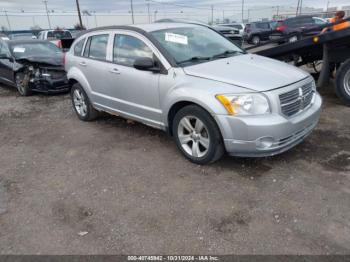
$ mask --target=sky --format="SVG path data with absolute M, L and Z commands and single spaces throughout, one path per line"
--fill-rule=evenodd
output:
M 242 0 L 133 0 L 133 4 L 136 23 L 143 23 L 157 19 L 169 17 L 196 20 L 208 23 L 211 19 L 211 8 L 214 7 L 214 21 L 225 18 L 236 21 L 241 20 L 241 16 Z M 45 6 L 42 0 L 0 0 L 0 26 L 11 27 L 11 29 L 28 29 L 34 25 L 38 25 L 43 28 L 48 28 L 49 24 L 45 11 Z M 83 19 L 83 23 L 89 27 L 114 24 L 129 24 L 132 22 L 130 10 L 130 4 L 131 0 L 79 0 L 81 11 L 85 10 L 89 12 Z M 254 20 L 264 18 L 271 18 L 276 11 L 278 5 L 280 13 L 286 12 L 290 12 L 296 8 L 298 0 L 244 0 L 244 16 L 246 20 L 249 15 L 250 20 Z M 72 27 L 77 21 L 75 0 L 47 0 L 47 5 L 49 10 L 51 27 Z M 303 7 L 309 7 L 326 9 L 328 1 L 330 7 L 335 6 L 339 8 L 350 5 L 350 0 L 303 0 Z M 150 18 L 148 15 L 147 3 L 149 3 L 150 11 Z M 8 16 L 6 19 L 4 10 Z
M 176 8 L 176 5 L 181 6 L 190 6 L 198 8 L 210 8 L 211 4 L 216 8 L 225 9 L 223 8 L 240 9 L 242 0 L 154 0 L 156 1 L 150 0 L 149 3 L 153 6 L 162 6 L 167 9 Z M 130 10 L 130 0 L 79 0 L 82 9 L 94 10 L 97 11 L 120 10 Z M 42 0 L 0 0 L 0 9 L 17 10 L 23 9 L 24 11 L 37 10 L 44 10 L 44 5 Z M 253 6 L 275 6 L 279 5 L 292 6 L 296 6 L 298 1 L 296 0 L 245 0 L 246 7 Z M 75 9 L 75 0 L 48 0 L 48 5 L 49 9 L 64 10 L 71 10 Z M 328 0 L 303 0 L 303 5 L 311 7 L 326 8 Z M 134 4 L 135 10 L 140 10 L 145 9 L 147 1 L 145 0 L 133 0 Z M 350 5 L 350 0 L 330 0 L 330 6 L 335 6 Z

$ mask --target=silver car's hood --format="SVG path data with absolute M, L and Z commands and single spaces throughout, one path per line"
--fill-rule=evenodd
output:
M 304 79 L 309 76 L 309 74 L 295 67 L 279 61 L 256 55 L 249 54 L 245 55 L 239 55 L 224 59 L 221 59 L 182 68 L 188 76 L 189 75 L 222 82 L 250 89 L 256 91 L 265 91 L 289 85 Z

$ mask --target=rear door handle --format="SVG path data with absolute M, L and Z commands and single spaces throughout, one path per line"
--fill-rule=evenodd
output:
M 86 62 L 80 62 L 79 65 L 86 67 L 87 66 Z
M 109 72 L 112 73 L 116 74 L 120 74 L 120 71 L 116 68 L 111 69 Z

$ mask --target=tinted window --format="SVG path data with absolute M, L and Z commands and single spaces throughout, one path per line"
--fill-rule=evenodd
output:
M 85 40 L 85 38 L 81 40 L 74 46 L 74 55 L 79 56 L 81 56 L 82 51 Z
M 314 24 L 314 21 L 312 17 L 296 17 L 298 18 L 288 19 L 286 20 L 285 23 L 290 26 L 296 26 L 294 27 L 310 24 Z
M 133 66 L 134 62 L 138 58 L 146 57 L 153 58 L 153 53 L 151 49 L 142 41 L 132 36 L 124 35 L 116 35 L 114 40 L 113 55 L 113 61 L 119 64 L 129 66 Z
M 72 38 L 72 37 L 69 31 L 49 31 L 47 34 L 47 38 L 50 39 L 57 39 Z
M 106 60 L 107 46 L 109 34 L 105 34 L 103 35 L 97 35 L 89 37 L 89 40 L 87 44 L 87 48 L 85 48 L 84 55 L 85 56 L 95 59 L 102 60 Z
M 256 26 L 257 28 L 262 29 L 269 29 L 270 27 L 269 23 L 257 23 Z

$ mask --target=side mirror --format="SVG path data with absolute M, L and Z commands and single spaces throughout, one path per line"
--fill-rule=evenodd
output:
M 155 63 L 153 59 L 148 57 L 144 57 L 140 58 L 137 58 L 134 62 L 134 68 L 139 69 L 137 70 L 147 71 L 156 72 L 154 73 L 160 72 L 160 68 L 156 66 L 155 67 Z

